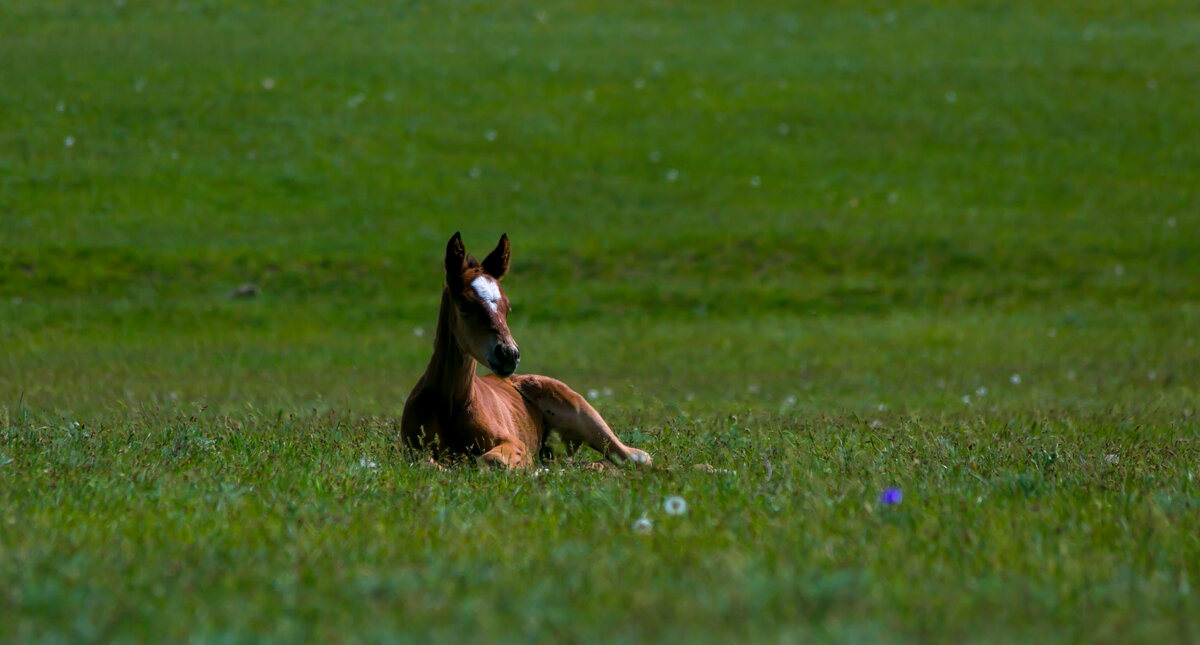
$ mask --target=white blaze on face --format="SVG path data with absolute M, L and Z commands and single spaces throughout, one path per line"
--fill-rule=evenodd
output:
M 480 275 L 472 281 L 471 285 L 479 296 L 489 307 L 493 312 L 497 311 L 501 295 L 499 287 L 496 281 L 489 277 L 484 275 Z

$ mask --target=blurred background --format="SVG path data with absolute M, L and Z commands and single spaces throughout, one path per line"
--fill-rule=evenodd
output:
M 513 265 L 506 282 L 525 371 L 552 374 L 618 408 L 653 402 L 675 408 L 870 409 L 1022 404 L 1075 405 L 1185 398 L 1195 391 L 1200 260 L 1200 112 L 1200 24 L 1193 6 L 1171 2 L 736 3 L 732 2 L 260 2 L 114 0 L 106 2 L 5 2 L 0 16 L 0 401 L 52 412 L 90 414 L 148 405 L 340 409 L 394 416 L 430 356 L 446 238 L 461 229 L 469 251 L 484 254 L 505 231 L 513 241 Z

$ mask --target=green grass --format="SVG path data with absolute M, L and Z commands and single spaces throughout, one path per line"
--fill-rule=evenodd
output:
M 1200 17 L 1188 3 L 1047 2 L 831 3 L 416 3 L 34 2 L 0 2 L 0 439 L 0 642 L 552 641 L 1193 642 L 1200 638 L 1200 420 L 1200 112 Z M 587 393 L 623 439 L 654 454 L 655 469 L 615 476 L 557 464 L 539 475 L 411 466 L 396 445 L 399 411 L 430 354 L 445 241 L 456 230 L 480 254 L 504 231 L 513 239 L 510 322 L 527 372 L 553 375 Z M 686 515 L 667 516 L 661 503 L 673 494 L 688 500 Z M 899 507 L 880 507 L 878 495 L 892 485 L 905 492 Z M 229 297 L 245 281 L 262 288 L 254 300 Z M 632 530 L 642 516 L 654 522 L 649 536 Z

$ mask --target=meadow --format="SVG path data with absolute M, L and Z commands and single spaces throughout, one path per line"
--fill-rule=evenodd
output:
M 292 2 L 0 1 L 0 641 L 15 643 L 134 642 L 1197 642 L 1200 638 L 1200 346 L 1200 14 L 1186 1 L 680 2 Z M 622 438 L 655 456 L 650 470 L 595 472 L 565 461 L 522 473 L 413 464 L 396 443 L 401 408 L 431 354 L 446 239 L 460 229 L 469 250 L 485 254 L 505 231 L 513 242 L 510 327 L 522 350 L 521 372 L 554 375 L 586 394 Z M 687 501 L 682 515 L 665 511 L 670 496 Z

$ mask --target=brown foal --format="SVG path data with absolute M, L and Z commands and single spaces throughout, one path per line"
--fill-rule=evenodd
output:
M 505 468 L 531 466 L 535 456 L 552 457 L 550 437 L 557 435 L 569 455 L 585 443 L 614 463 L 651 464 L 647 452 L 624 445 L 585 398 L 558 380 L 541 375 L 514 375 L 521 356 L 507 325 L 509 302 L 498 283 L 508 270 L 510 251 L 507 235 L 502 236 L 497 247 L 480 263 L 466 254 L 459 232 L 448 242 L 445 258 L 446 282 L 442 295 L 432 360 L 407 400 L 401 422 L 401 437 L 409 448 L 432 451 L 434 458 L 474 455 L 484 464 Z M 489 366 L 493 374 L 476 377 L 476 360 Z

